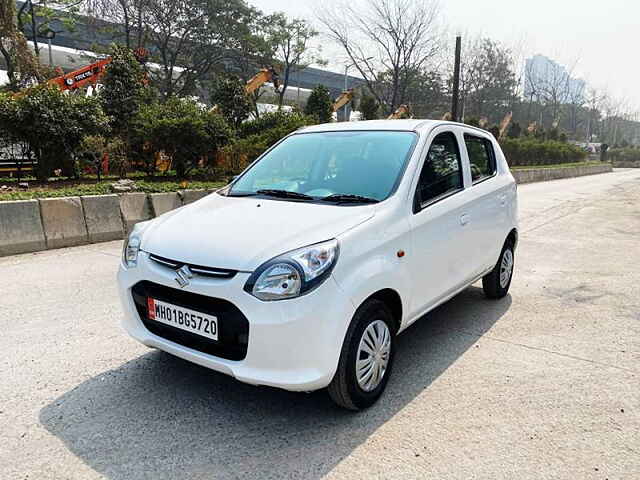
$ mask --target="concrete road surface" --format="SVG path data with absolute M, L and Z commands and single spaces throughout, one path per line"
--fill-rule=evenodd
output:
M 333 407 L 325 393 L 299 394 L 251 386 L 139 345 L 124 335 L 118 325 L 121 312 L 116 297 L 115 276 L 122 244 L 115 242 L 0 259 L 0 479 L 176 479 L 390 478 L 469 479 L 640 479 L 640 170 L 620 170 L 609 174 L 521 186 L 521 242 L 516 257 L 516 273 L 509 297 L 497 302 L 486 300 L 477 284 L 421 320 L 399 338 L 397 361 L 384 398 L 370 410 L 356 415 Z

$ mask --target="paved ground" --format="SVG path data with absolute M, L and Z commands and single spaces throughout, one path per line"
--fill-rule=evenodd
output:
M 307 395 L 252 387 L 136 344 L 116 327 L 120 314 L 114 282 L 121 243 L 117 242 L 0 259 L 0 479 L 92 478 L 127 479 L 202 478 L 291 478 L 584 479 L 639 479 L 640 472 L 640 169 L 520 187 L 522 232 L 511 295 L 499 302 L 486 301 L 475 285 L 412 327 L 400 337 L 397 363 L 385 397 L 373 408 L 357 415 L 334 408 L 323 392 Z

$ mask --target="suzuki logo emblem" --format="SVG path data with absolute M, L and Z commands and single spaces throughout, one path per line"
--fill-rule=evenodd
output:
M 181 288 L 183 288 L 190 284 L 190 279 L 194 276 L 190 269 L 188 265 L 184 265 L 176 271 L 176 275 L 177 274 L 175 279 Z

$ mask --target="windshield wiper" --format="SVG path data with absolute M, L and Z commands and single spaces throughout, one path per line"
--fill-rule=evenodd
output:
M 349 194 L 333 194 L 328 196 L 321 199 L 323 201 L 339 203 L 378 203 L 379 200 L 369 197 L 359 195 Z
M 275 189 L 262 189 L 256 191 L 256 194 L 260 194 L 274 197 L 285 198 L 297 199 L 304 200 L 313 200 L 314 198 L 308 195 L 301 193 L 292 191 Z
M 226 194 L 226 196 L 233 197 L 245 197 L 254 196 L 258 194 L 254 192 L 238 192 L 228 191 Z

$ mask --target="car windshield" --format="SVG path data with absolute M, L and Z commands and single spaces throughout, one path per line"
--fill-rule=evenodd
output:
M 402 172 L 417 135 L 411 132 L 391 131 L 344 131 L 295 134 L 287 138 L 266 154 L 237 180 L 226 194 L 231 196 L 260 195 L 273 196 L 297 201 L 314 200 L 341 203 L 375 202 L 384 200 L 391 194 Z

